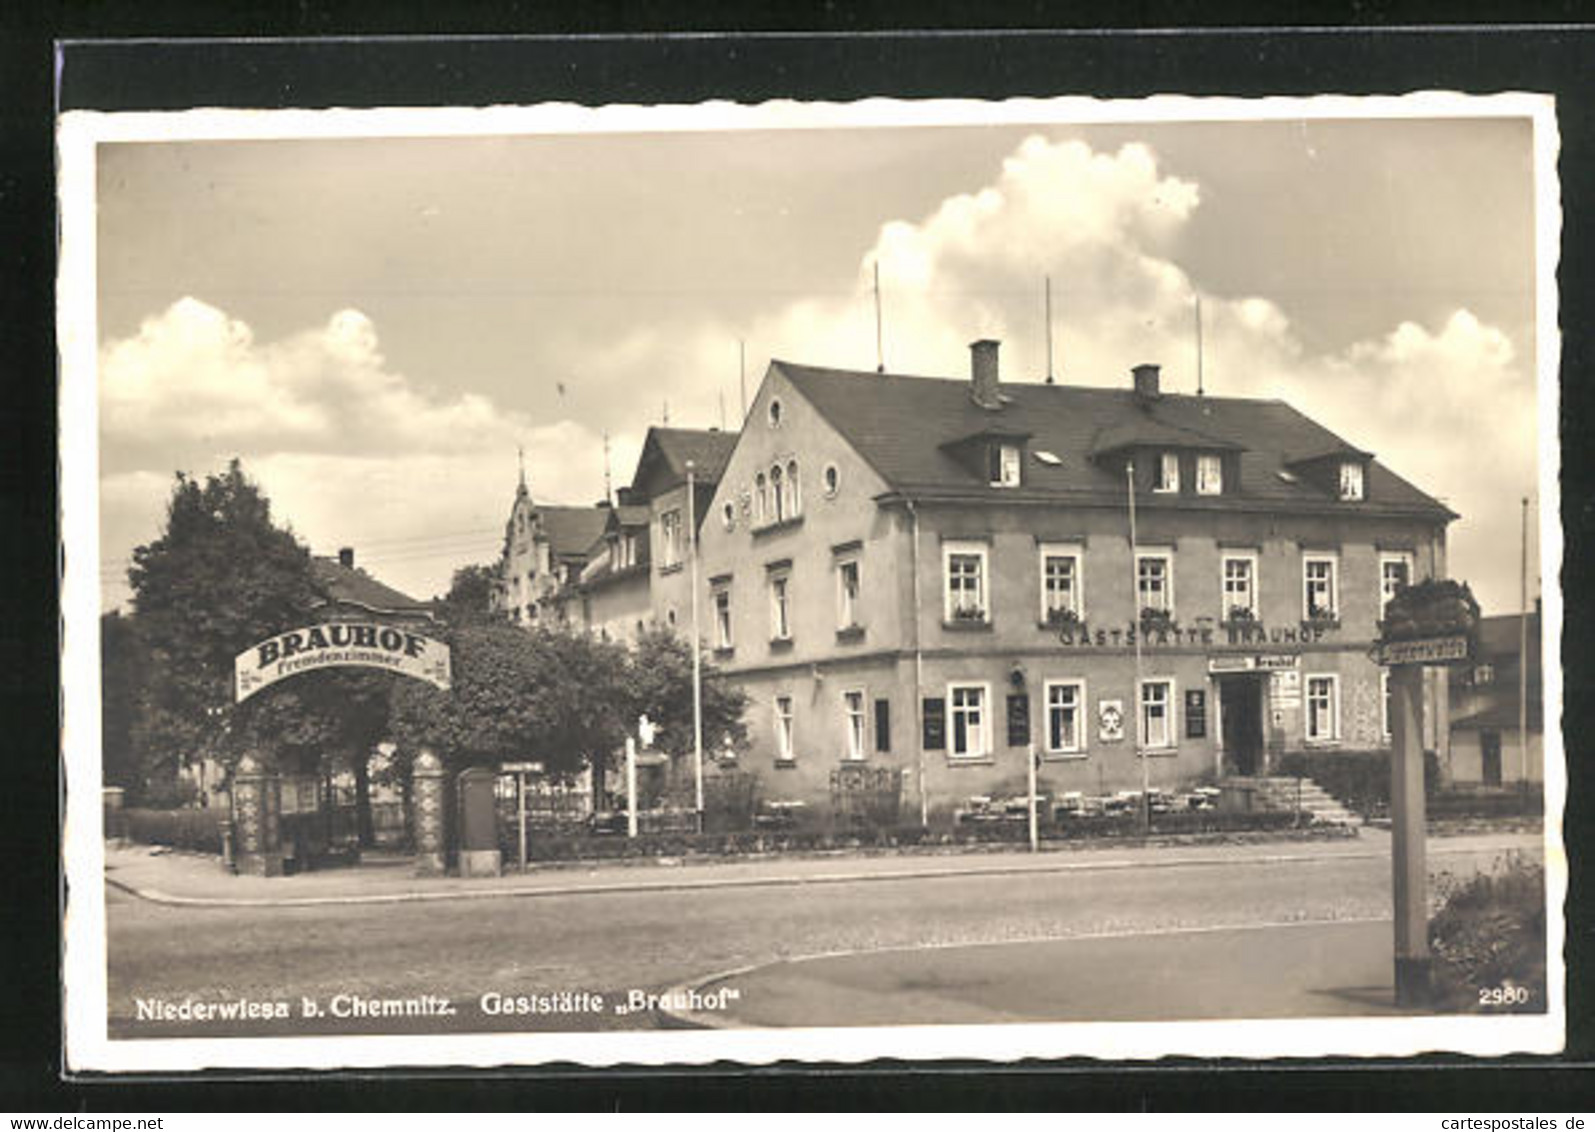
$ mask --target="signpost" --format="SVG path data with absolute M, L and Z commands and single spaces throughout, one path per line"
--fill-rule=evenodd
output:
M 1378 663 L 1390 668 L 1392 879 L 1394 923 L 1394 971 L 1396 1002 L 1403 1006 L 1425 1006 L 1431 998 L 1426 887 L 1426 809 L 1423 746 L 1423 676 L 1425 666 L 1467 663 L 1478 624 L 1478 607 L 1467 587 L 1448 580 L 1432 580 L 1399 590 L 1386 606 L 1381 638 L 1374 654 Z
M 525 872 L 528 862 L 528 846 L 526 793 L 527 793 L 527 775 L 543 773 L 544 763 L 535 762 L 517 762 L 501 764 L 501 772 L 516 774 L 517 787 L 518 841 L 519 866 L 521 871 Z

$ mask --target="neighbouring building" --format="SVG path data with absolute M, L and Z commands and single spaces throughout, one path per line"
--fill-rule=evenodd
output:
M 1509 783 L 1544 781 L 1541 640 L 1541 610 L 1537 607 L 1527 615 L 1527 668 L 1522 650 L 1523 616 L 1515 614 L 1484 617 L 1480 620 L 1477 650 L 1472 664 L 1450 669 L 1450 755 L 1446 766 L 1448 782 L 1455 785 L 1500 786 Z M 1519 718 L 1523 677 L 1527 676 L 1527 720 Z
M 568 596 L 588 560 L 589 552 L 605 530 L 611 514 L 608 502 L 588 507 L 556 506 L 533 502 L 523 469 L 520 475 L 497 570 L 498 576 L 492 599 L 493 609 L 518 624 L 530 625 L 543 618 L 570 620 Z
M 1376 748 L 1389 743 L 1385 677 L 1368 655 L 1385 602 L 1400 585 L 1445 573 L 1446 527 L 1457 515 L 1362 451 L 1282 402 L 1164 393 L 1156 365 L 1136 366 L 1130 386 L 1116 389 L 1001 381 L 996 341 L 973 343 L 971 378 L 954 380 L 826 369 L 773 360 L 730 450 L 712 498 L 700 500 L 700 638 L 717 666 L 749 692 L 750 746 L 738 763 L 759 775 L 765 797 L 823 801 L 839 764 L 897 767 L 905 771 L 904 805 L 938 813 L 1025 781 L 1025 753 L 1033 742 L 1052 789 L 1097 793 L 1140 786 L 1142 748 L 1155 787 L 1271 771 L 1285 752 Z M 662 444 L 638 472 L 652 509 L 652 609 L 683 629 L 688 603 L 681 570 L 680 469 Z M 1446 681 L 1429 680 L 1430 719 L 1446 719 Z M 1132 478 L 1138 535 L 1132 559 L 1127 501 Z M 1447 732 L 1442 722 L 1427 738 L 1443 755 Z

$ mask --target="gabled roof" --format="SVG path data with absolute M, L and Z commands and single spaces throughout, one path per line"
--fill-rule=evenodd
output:
M 432 604 L 419 601 L 373 578 L 361 568 L 344 566 L 336 556 L 312 556 L 311 571 L 313 583 L 323 594 L 327 603 L 353 605 L 378 613 L 389 613 L 431 617 Z
M 646 436 L 631 488 L 631 494 L 642 499 L 685 482 L 688 462 L 693 462 L 695 481 L 708 486 L 717 485 L 740 434 L 713 429 L 706 430 L 652 427 Z M 644 489 L 650 476 L 657 479 L 651 492 Z
M 582 507 L 538 505 L 536 510 L 542 530 L 550 545 L 551 554 L 555 557 L 585 557 L 588 551 L 601 535 L 609 519 L 610 509 L 602 506 Z
M 1165 394 L 1149 404 L 1130 389 L 1004 382 L 1005 407 L 995 413 L 973 404 L 968 379 L 945 379 L 823 368 L 776 360 L 771 363 L 898 493 L 921 499 L 976 497 L 1039 502 L 1122 503 L 1122 477 L 1093 460 L 1105 441 L 1161 435 L 1170 444 L 1235 450 L 1239 473 L 1238 491 L 1218 496 L 1181 496 L 1178 506 L 1218 510 L 1259 506 L 1343 512 L 1349 509 L 1310 484 L 1283 480 L 1279 473 L 1299 457 L 1346 444 L 1340 438 L 1282 401 Z M 972 476 L 943 445 L 999 425 L 1031 432 L 1022 488 L 993 487 Z M 1370 465 L 1367 501 L 1354 504 L 1356 514 L 1416 515 L 1445 522 L 1456 516 L 1443 505 L 1376 462 Z M 1044 463 L 1032 455 L 1041 450 L 1055 455 L 1058 463 Z

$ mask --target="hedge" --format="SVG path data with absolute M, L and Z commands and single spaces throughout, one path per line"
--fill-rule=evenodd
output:
M 1028 823 L 1021 821 L 962 826 L 945 831 L 913 825 L 856 831 L 797 830 L 643 834 L 636 838 L 616 836 L 547 836 L 534 838 L 528 846 L 529 859 L 541 862 L 668 857 L 768 854 L 991 844 L 1025 844 L 1028 840 Z M 1154 815 L 1150 832 L 1154 836 L 1206 833 L 1270 831 L 1289 828 L 1296 823 L 1296 814 L 1275 812 L 1231 813 L 1216 811 L 1195 811 Z M 1102 815 L 1042 823 L 1038 832 L 1043 841 L 1055 842 L 1107 838 L 1135 838 L 1142 834 L 1134 814 L 1119 816 Z
M 1281 761 L 1278 772 L 1282 776 L 1309 778 L 1343 805 L 1365 817 L 1382 815 L 1389 809 L 1391 778 L 1391 752 L 1387 750 L 1288 752 Z M 1425 793 L 1432 797 L 1439 785 L 1439 762 L 1433 751 L 1425 751 Z
M 1547 1009 L 1545 893 L 1545 874 L 1542 866 L 1513 856 L 1500 872 L 1477 875 L 1448 893 L 1441 909 L 1429 922 L 1429 938 L 1435 959 L 1436 1005 L 1439 1009 L 1490 1012 L 1537 1012 Z M 1503 1001 L 1485 1001 L 1490 994 L 1507 988 L 1522 989 Z
M 221 824 L 224 813 L 219 809 L 193 809 L 163 810 L 128 808 L 121 811 L 121 835 L 135 842 L 217 854 L 222 852 Z

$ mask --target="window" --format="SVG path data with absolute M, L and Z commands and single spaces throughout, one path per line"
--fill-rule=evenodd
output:
M 788 695 L 780 695 L 775 698 L 774 709 L 774 720 L 776 744 L 776 757 L 778 761 L 791 761 L 795 760 L 793 708 L 793 698 Z
M 890 727 L 890 699 L 881 698 L 874 701 L 875 749 L 880 752 L 890 752 L 891 748 Z
M 797 460 L 790 460 L 786 467 L 786 477 L 785 481 L 788 498 L 786 512 L 789 517 L 796 517 L 801 513 L 800 483 Z
M 773 640 L 784 641 L 790 639 L 790 599 L 789 590 L 790 576 L 785 571 L 771 574 L 769 580 L 771 611 L 771 635 Z
M 1235 617 L 1254 618 L 1257 612 L 1257 560 L 1255 555 L 1225 554 L 1222 560 L 1222 618 L 1228 620 Z
M 1386 606 L 1400 589 L 1413 583 L 1413 563 L 1411 554 L 1403 552 L 1385 553 L 1380 555 L 1380 610 L 1382 616 Z
M 1084 613 L 1081 598 L 1081 551 L 1078 546 L 1059 544 L 1043 544 L 1040 551 L 1041 581 L 1041 610 L 1042 620 L 1050 623 L 1061 619 L 1078 618 Z
M 826 466 L 823 471 L 824 494 L 828 498 L 834 498 L 839 488 L 839 468 L 833 463 Z
M 1019 444 L 992 444 L 990 449 L 989 480 L 992 486 L 1010 487 L 1019 486 L 1021 479 L 1021 450 Z
M 714 588 L 713 599 L 716 647 L 722 649 L 731 648 L 733 643 L 731 615 L 730 592 L 728 585 L 721 585 Z
M 621 568 L 631 567 L 637 564 L 637 543 L 636 536 L 630 533 L 626 533 L 621 536 L 619 544 L 619 564 Z
M 767 522 L 767 518 L 770 513 L 767 479 L 762 471 L 755 476 L 755 506 L 754 523 L 761 525 Z
M 1303 557 L 1304 581 L 1304 617 L 1309 620 L 1335 619 L 1338 609 L 1336 574 L 1337 560 L 1334 556 L 1316 555 Z
M 773 510 L 771 521 L 778 523 L 784 520 L 787 516 L 787 499 L 783 483 L 783 473 L 780 466 L 776 465 L 770 469 L 770 491 Z
M 987 688 L 983 685 L 951 685 L 949 689 L 952 739 L 951 754 L 956 757 L 973 758 L 986 755 L 991 749 L 988 735 L 989 721 L 985 708 Z
M 1180 490 L 1179 458 L 1177 452 L 1164 452 L 1159 454 L 1153 490 L 1157 492 L 1174 493 Z
M 682 517 L 679 509 L 672 509 L 661 514 L 660 519 L 661 544 L 660 551 L 660 567 L 665 568 L 679 565 L 682 560 Z
M 1145 750 L 1166 749 L 1175 745 L 1172 721 L 1173 680 L 1144 680 L 1141 685 L 1140 708 L 1140 747 Z
M 858 603 L 860 592 L 860 566 L 857 559 L 845 559 L 837 563 L 838 629 L 848 629 L 858 625 Z
M 767 409 L 769 426 L 772 428 L 779 428 L 782 420 L 783 408 L 779 398 L 772 398 Z
M 944 573 L 946 589 L 946 618 L 950 621 L 982 621 L 986 620 L 985 568 L 987 549 L 983 543 L 944 543 Z
M 1333 742 L 1339 738 L 1338 677 L 1334 675 L 1311 676 L 1307 677 L 1306 708 L 1306 737 L 1309 742 Z
M 1196 463 L 1196 492 L 1202 495 L 1214 495 L 1221 494 L 1223 490 L 1222 458 L 1216 454 L 1199 454 Z
M 1340 464 L 1338 482 L 1338 496 L 1341 501 L 1360 501 L 1365 497 L 1364 470 L 1362 463 L 1351 461 L 1345 461 Z
M 1495 675 L 1493 665 L 1489 664 L 1480 664 L 1474 668 L 1472 682 L 1476 685 L 1488 685 L 1493 684 Z
M 1140 606 L 1143 614 L 1147 611 L 1172 615 L 1174 609 L 1172 569 L 1172 553 L 1167 551 L 1142 551 L 1137 556 L 1137 583 Z
M 856 691 L 843 692 L 843 703 L 846 731 L 845 757 L 849 760 L 862 760 L 866 757 L 865 700 L 863 691 Z
M 1084 752 L 1082 714 L 1085 697 L 1082 683 L 1075 681 L 1050 681 L 1046 684 L 1047 706 L 1046 729 L 1046 750 L 1052 753 L 1078 754 Z
M 735 523 L 735 504 L 728 502 L 723 505 L 723 524 L 725 530 L 730 531 L 734 529 Z

